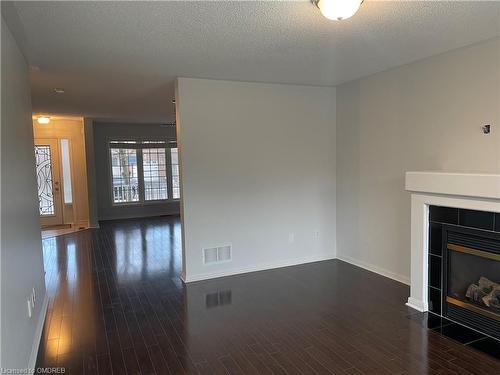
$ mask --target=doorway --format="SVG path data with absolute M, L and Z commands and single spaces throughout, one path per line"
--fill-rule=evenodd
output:
M 33 116 L 34 149 L 40 221 L 42 232 L 42 237 L 57 235 L 89 227 L 87 175 L 86 156 L 83 118 L 79 117 L 47 116 Z M 46 121 L 39 121 L 41 117 Z

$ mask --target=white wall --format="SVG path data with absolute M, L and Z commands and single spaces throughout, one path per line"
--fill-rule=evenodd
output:
M 41 238 L 34 161 L 33 131 L 31 117 L 30 91 L 28 77 L 28 67 L 2 17 L 1 32 L 1 218 L 1 345 L 0 368 L 26 368 L 34 363 L 36 352 L 32 353 L 33 344 L 38 341 L 43 323 L 45 290 L 41 244 Z M 37 292 L 37 302 L 33 317 L 28 319 L 27 300 L 34 286 Z
M 338 236 L 337 247 L 338 257 L 408 283 L 410 266 L 410 195 L 404 191 L 404 172 L 412 170 L 428 170 L 500 173 L 500 39 L 490 41 L 457 50 L 341 85 L 337 89 L 337 199 L 338 205 L 337 224 Z M 487 123 L 495 125 L 491 136 L 483 136 L 480 126 Z
M 185 277 L 188 281 L 331 258 L 335 257 L 335 88 L 220 81 L 179 78 L 177 84 L 177 117 L 183 191 L 183 207 L 182 212 L 184 227 Z M 203 265 L 202 248 L 228 244 L 233 245 L 233 258 L 231 262 L 213 265 Z M 289 243 L 289 233 L 294 233 L 294 243 Z M 314 235 L 319 230 L 319 239 Z

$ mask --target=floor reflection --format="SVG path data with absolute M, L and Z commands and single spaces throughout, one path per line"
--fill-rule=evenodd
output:
M 408 295 L 408 286 L 339 261 L 334 260 L 215 279 L 183 285 L 179 278 L 181 270 L 181 228 L 179 217 L 164 217 L 102 223 L 101 229 L 84 231 L 42 241 L 49 305 L 37 365 L 44 367 L 64 366 L 67 374 L 191 374 L 204 373 L 227 374 L 356 374 L 453 373 L 460 367 L 460 373 L 500 373 L 500 362 L 428 329 L 417 316 L 407 319 L 410 310 L 404 305 Z
M 42 241 L 47 293 L 49 298 L 48 310 L 38 358 L 38 366 L 65 366 L 73 373 L 126 373 L 126 368 L 141 368 L 148 362 L 152 366 L 151 360 L 143 361 L 152 344 L 159 345 L 162 340 L 157 338 L 159 320 L 152 320 L 149 299 L 153 304 L 156 297 L 166 306 L 169 314 L 175 312 L 175 320 L 183 321 L 182 311 L 177 301 L 182 300 L 183 290 L 179 277 L 182 266 L 181 226 L 179 216 L 115 222 L 103 222 L 99 230 L 86 230 L 57 237 L 47 238 Z
M 146 280 L 156 274 L 167 273 L 171 276 L 179 275 L 181 271 L 181 261 L 182 257 L 181 250 L 181 226 L 179 222 L 158 223 L 160 224 L 143 223 L 117 228 L 113 232 L 113 242 L 110 250 L 115 252 L 115 268 L 118 283 L 132 282 L 136 282 L 140 280 Z

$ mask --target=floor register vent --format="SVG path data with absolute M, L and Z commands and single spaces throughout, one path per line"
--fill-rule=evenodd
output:
M 225 246 L 216 247 L 210 248 L 203 248 L 203 258 L 204 264 L 210 264 L 230 261 L 231 257 L 232 249 L 230 244 Z

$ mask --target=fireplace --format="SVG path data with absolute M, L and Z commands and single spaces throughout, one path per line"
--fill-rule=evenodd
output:
M 500 214 L 491 212 L 430 205 L 429 211 L 428 297 L 429 311 L 433 313 L 469 327 L 495 338 L 500 339 Z
M 442 243 L 442 316 L 463 324 L 496 338 L 500 339 L 500 233 L 456 225 L 443 224 L 441 233 Z
M 498 257 L 500 253 L 500 174 L 483 174 L 432 172 L 406 172 L 405 187 L 411 194 L 411 253 L 410 294 L 406 305 L 423 313 L 429 328 L 444 335 L 455 339 L 465 344 L 496 356 L 500 357 L 500 327 L 499 312 L 496 306 L 495 293 L 491 293 L 500 280 L 500 271 Z

